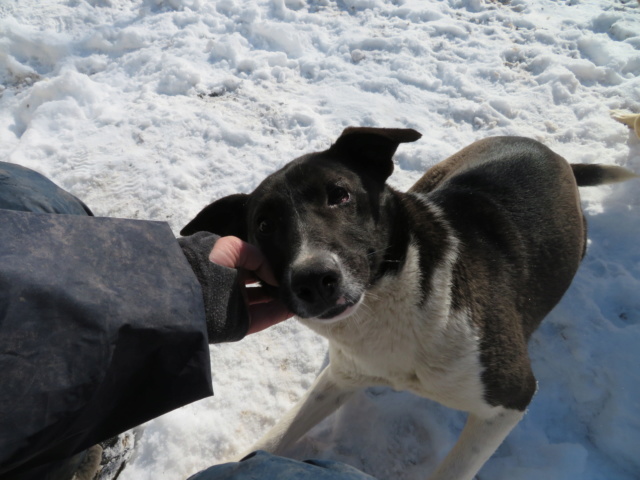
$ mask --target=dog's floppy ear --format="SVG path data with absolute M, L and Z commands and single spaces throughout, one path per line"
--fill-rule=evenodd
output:
M 351 162 L 356 162 L 367 168 L 384 182 L 392 174 L 394 166 L 392 158 L 399 144 L 418 140 L 422 135 L 414 129 L 403 129 L 360 127 L 347 127 L 331 147 L 329 153 L 345 157 Z
M 217 234 L 221 236 L 233 235 L 242 239 L 246 240 L 245 208 L 249 195 L 245 194 L 234 194 L 222 198 L 210 204 L 201 211 L 180 231 L 180 235 L 184 236 L 191 235 L 200 231 L 205 231 Z

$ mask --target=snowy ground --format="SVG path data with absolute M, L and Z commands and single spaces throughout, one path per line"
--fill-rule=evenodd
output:
M 392 185 L 406 189 L 428 167 L 475 140 L 492 135 L 522 135 L 537 138 L 573 162 L 600 162 L 623 165 L 640 173 L 640 139 L 609 117 L 609 109 L 640 110 L 640 7 L 635 0 L 395 0 L 49 0 L 1 0 L 0 5 L 0 159 L 37 169 L 86 201 L 98 215 L 164 220 L 177 232 L 208 201 L 230 193 L 251 191 L 263 177 L 302 153 L 325 148 L 347 125 L 413 127 L 425 135 L 419 142 L 400 146 Z M 633 480 L 640 476 L 640 192 L 638 180 L 617 186 L 582 190 L 590 231 L 589 253 L 570 291 L 532 339 L 530 349 L 540 388 L 527 416 L 478 475 L 479 479 Z M 326 361 L 326 343 L 293 320 L 237 343 L 211 348 L 215 396 L 149 422 L 136 458 L 123 473 L 123 480 L 178 479 L 243 451 L 305 391 Z M 383 479 L 422 480 L 454 442 L 465 416 L 408 394 L 377 388 L 363 393 L 314 430 L 292 454 L 342 460 Z

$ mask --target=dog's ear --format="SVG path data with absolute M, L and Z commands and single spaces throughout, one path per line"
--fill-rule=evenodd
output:
M 247 233 L 246 231 L 245 212 L 246 205 L 249 195 L 245 194 L 234 194 L 220 199 L 210 204 L 201 211 L 180 231 L 180 235 L 184 236 L 191 235 L 200 231 L 205 231 L 217 234 L 221 236 L 233 235 L 246 241 Z
M 414 129 L 401 129 L 358 127 L 347 127 L 331 147 L 328 152 L 345 158 L 350 162 L 360 164 L 384 182 L 392 174 L 394 166 L 392 158 L 399 144 L 418 140 L 422 135 Z

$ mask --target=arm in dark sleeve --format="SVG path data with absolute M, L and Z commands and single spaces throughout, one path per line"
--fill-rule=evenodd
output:
M 79 216 L 38 214 L 0 210 L 0 410 L 0 477 L 21 478 L 19 472 L 63 458 L 166 412 L 212 394 L 207 331 L 236 339 L 246 332 L 247 318 L 244 312 L 235 327 L 215 321 L 215 328 L 207 325 L 201 287 L 168 225 L 163 223 Z M 220 309 L 214 319 L 234 309 L 223 302 L 236 302 L 239 288 L 235 286 L 236 293 L 219 294 Z M 220 289 L 227 291 L 233 282 L 225 271 Z M 216 275 L 208 272 L 209 282 L 204 290 L 215 288 Z M 212 269 L 221 271 L 225 268 L 212 265 Z
M 247 301 L 240 286 L 237 270 L 214 264 L 209 260 L 209 255 L 219 236 L 205 232 L 199 232 L 187 237 L 180 237 L 178 241 L 202 288 L 209 343 L 217 343 L 241 340 L 247 333 L 250 321 L 247 306 Z

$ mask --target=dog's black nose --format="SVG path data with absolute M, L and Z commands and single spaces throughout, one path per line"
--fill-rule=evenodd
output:
M 291 276 L 291 284 L 294 295 L 306 306 L 312 310 L 321 309 L 333 306 L 337 300 L 341 275 L 340 271 L 338 267 L 331 257 L 326 256 L 309 260 L 297 265 L 293 270 Z

